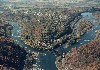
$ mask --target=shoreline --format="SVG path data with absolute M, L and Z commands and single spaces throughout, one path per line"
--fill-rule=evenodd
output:
M 99 49 L 99 46 L 100 46 L 99 42 L 100 42 L 100 30 L 98 30 L 96 31 L 96 37 L 94 39 L 94 40 L 89 42 L 90 42 L 79 47 L 79 48 L 72 48 L 72 50 L 71 51 L 67 52 L 67 54 L 62 57 L 61 56 L 56 58 L 55 64 L 56 64 L 56 66 L 57 66 L 58 70 L 61 70 L 61 69 L 64 70 L 64 68 L 67 68 L 67 67 L 62 67 L 67 65 L 63 65 L 63 64 L 65 64 L 64 62 L 66 62 L 67 63 L 66 60 L 70 60 L 70 59 L 67 59 L 68 57 L 71 57 L 74 58 L 75 55 L 75 59 L 77 56 L 79 56 L 77 51 L 80 49 L 81 50 L 83 47 L 84 49 L 88 48 L 89 46 L 91 49 L 92 47 L 90 47 L 91 45 L 94 45 L 94 46 L 96 47 L 98 46 Z M 71 69 L 68 67 L 68 70 Z M 77 68 L 74 69 L 77 70 Z M 96 44 L 97 46 L 95 46 Z M 84 55 L 86 55 L 85 53 Z M 74 59 L 72 61 L 74 61 Z M 82 70 L 84 70 L 83 68 Z M 87 70 L 86 68 L 85 70 Z M 97 51 L 97 50 L 94 50 Z M 71 63 L 68 63 L 71 64 Z M 92 70 L 92 68 L 91 69 Z M 89 49 L 88 49 L 89 50 Z M 90 52 L 91 52 L 91 51 Z M 95 52 L 96 53 L 96 52 Z M 62 63 L 61 62 L 62 62 Z M 63 66 L 62 65 L 63 65 Z M 69 66 L 69 65 L 68 65 Z M 60 67 L 61 66 L 61 67 Z M 78 67 L 79 68 L 79 67 Z M 99 67 L 98 67 L 99 68 Z M 81 68 L 80 68 L 81 69 Z

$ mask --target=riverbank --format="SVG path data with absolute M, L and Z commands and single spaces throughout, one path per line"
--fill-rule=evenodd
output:
M 66 41 L 66 33 L 69 34 L 73 31 L 72 30 L 70 26 L 71 25 L 70 23 L 75 20 L 75 18 L 79 16 L 79 14 L 75 12 L 72 13 L 72 11 L 66 11 L 66 8 L 64 11 L 56 9 L 55 11 L 50 10 L 49 9 L 46 13 L 45 10 L 39 13 L 41 13 L 45 15 L 40 17 L 39 16 L 37 11 L 35 14 L 35 15 L 38 15 L 37 19 L 33 22 L 34 23 L 32 28 L 31 26 L 29 26 L 29 24 L 31 25 L 32 23 L 28 23 L 27 25 L 27 23 L 25 24 L 24 22 L 23 27 L 24 25 L 26 26 L 22 28 L 24 28 L 22 32 L 20 38 L 21 36 L 21 40 L 23 40 L 26 44 L 32 46 L 30 47 L 41 49 L 47 50 L 51 50 L 56 47 L 54 47 L 54 46 L 58 47 L 56 46 L 63 44 L 61 43 L 65 43 L 62 41 Z M 41 27 L 40 28 L 36 26 L 40 26 L 41 24 Z M 62 12 L 61 14 L 58 12 Z M 30 32 L 31 30 L 32 29 L 32 32 Z M 27 28 L 28 26 L 30 27 L 28 28 Z M 70 13 L 65 13 L 68 12 Z M 39 24 L 34 24 L 37 23 Z M 53 12 L 53 16 L 52 14 Z M 47 14 L 44 14 L 45 13 Z M 67 15 L 64 15 L 65 14 Z M 40 21 L 42 22 L 39 22 Z M 34 28 L 36 29 L 33 29 Z
M 87 69 L 91 70 L 94 69 L 98 70 L 99 68 L 98 64 L 99 61 L 96 61 L 97 60 L 100 58 L 98 57 L 100 53 L 99 54 L 98 50 L 100 47 L 100 43 L 99 45 L 100 41 L 100 25 L 96 23 L 92 22 L 94 21 L 92 20 L 99 21 L 91 15 L 93 14 L 88 12 L 86 13 L 82 13 L 83 17 L 82 20 L 86 20 L 90 22 L 90 27 L 89 29 L 91 30 L 87 30 L 85 34 L 82 36 L 81 36 L 79 41 L 78 41 L 74 44 L 69 47 L 71 48 L 68 48 L 64 51 L 68 51 L 65 55 L 65 53 L 61 56 L 57 57 L 56 60 L 55 64 L 56 64 L 58 69 L 61 70 L 67 70 L 65 69 L 69 70 L 72 69 L 79 70 L 77 69 L 82 70 L 89 70 Z M 96 58 L 91 57 L 87 57 L 90 56 L 95 56 L 95 55 L 91 54 L 91 52 L 95 53 L 93 52 L 96 51 L 98 52 L 95 52 L 96 53 Z M 79 24 L 75 25 L 75 27 L 79 26 L 77 25 Z M 92 29 L 91 26 L 91 22 L 92 24 Z M 92 61 L 94 61 L 94 62 L 93 64 Z M 92 48 L 91 50 L 89 49 Z M 94 59 L 97 58 L 96 59 L 96 60 Z M 96 64 L 95 62 L 96 62 L 97 62 Z M 96 32 L 98 33 L 95 33 Z
M 63 43 L 67 42 L 68 36 L 71 32 L 72 34 L 73 29 L 71 24 L 70 23 L 75 21 L 75 19 L 78 20 L 74 17 L 76 17 L 80 16 L 80 14 L 86 11 L 88 11 L 92 12 L 100 9 L 96 8 L 92 7 L 94 8 L 80 8 L 82 9 L 76 8 L 69 9 L 65 8 L 60 8 L 54 9 L 56 8 L 48 9 L 42 9 L 44 10 L 40 9 L 30 10 L 27 9 L 27 12 L 20 11 L 16 11 L 18 12 L 12 14 L 7 12 L 7 14 L 4 13 L 5 15 L 9 20 L 10 17 L 12 21 L 16 21 L 20 23 L 18 23 L 21 27 L 21 29 L 20 36 L 19 36 L 24 43 L 34 48 L 40 49 L 43 50 L 51 49 L 52 50 L 54 48 L 58 47 L 60 45 L 61 47 L 62 43 Z M 74 43 L 75 40 L 71 41 Z M 9 17 L 7 16 L 8 14 L 9 16 Z M 79 33 L 78 35 L 80 36 Z M 67 32 L 67 36 L 66 34 Z
M 26 50 L 25 49 L 20 47 L 19 45 L 14 42 L 12 38 L 9 38 L 4 36 L 0 36 L 0 65 L 3 65 L 1 66 L 0 67 L 1 67 L 0 70 L 3 66 L 3 69 L 5 66 L 5 69 L 19 70 L 28 69 L 32 69 L 33 68 L 34 70 L 34 67 L 32 67 L 33 63 L 34 65 L 36 60 L 34 59 L 37 57 L 35 53 L 30 53 L 26 52 Z
M 69 70 L 71 69 L 78 70 L 99 70 L 100 68 L 100 63 L 99 65 L 100 59 L 99 60 L 100 56 L 99 58 L 100 54 L 100 51 L 99 53 L 100 45 L 100 30 L 98 30 L 96 36 L 94 40 L 86 44 L 85 44 L 78 48 L 72 48 L 71 51 L 70 51 L 65 55 L 64 55 L 61 57 L 57 57 L 57 58 L 56 62 L 55 62 L 58 68 L 58 70 L 67 70 L 65 69 Z
M 80 32 L 76 34 L 78 35 L 74 38 L 74 37 L 75 36 L 71 35 L 74 30 L 73 25 L 74 21 L 77 21 L 78 23 L 79 18 L 80 19 L 82 11 L 78 12 L 78 11 L 74 9 L 74 10 L 73 9 L 69 10 L 71 11 L 67 10 L 68 12 L 66 15 L 66 9 L 63 10 L 63 11 L 57 9 L 55 11 L 47 10 L 46 14 L 43 13 L 46 13 L 42 10 L 43 11 L 38 13 L 37 11 L 34 13 L 32 13 L 36 15 L 34 16 L 38 19 L 34 19 L 34 21 L 32 22 L 27 22 L 29 21 L 26 22 L 22 21 L 20 25 L 22 26 L 22 28 L 20 36 L 21 40 L 25 42 L 24 43 L 34 48 L 35 48 L 48 51 L 49 49 L 49 51 L 55 48 L 57 48 L 63 44 L 67 43 L 66 42 L 70 43 L 66 46 L 68 47 L 71 44 L 75 43 L 77 39 L 78 38 L 82 35 L 85 34 L 85 33 L 87 30 L 92 28 L 92 26 L 89 21 L 83 20 L 82 24 L 84 22 L 85 22 L 87 23 L 83 25 L 83 30 L 81 27 L 80 30 L 77 31 Z M 85 11 L 89 11 L 94 12 L 93 10 L 99 10 L 94 8 L 92 9 L 88 9 L 90 10 L 86 9 Z M 41 16 L 40 18 L 39 13 L 41 13 L 45 15 L 46 16 Z M 64 20 L 64 17 L 61 18 L 59 17 L 63 15 L 64 14 L 66 18 Z M 61 12 L 60 13 L 63 12 L 63 14 L 60 14 L 58 13 Z M 70 40 L 70 37 L 72 37 L 73 39 Z M 54 15 L 51 15 L 51 13 L 54 13 Z M 84 26 L 87 26 L 87 28 L 84 28 Z M 49 18 L 49 19 L 45 19 L 46 17 Z M 34 23 L 39 23 L 37 24 L 33 24 Z M 55 12 L 58 10 L 58 11 L 60 12 L 58 12 Z M 45 24 L 45 23 L 49 23 L 49 24 Z M 27 16 L 30 18 L 32 17 Z M 32 25 L 32 24 L 34 25 L 32 26 L 29 25 Z M 50 28 L 54 27 L 53 28 L 53 29 Z M 35 16 L 37 15 L 38 17 Z M 46 22 L 41 22 L 44 21 Z M 43 28 L 42 26 L 43 23 Z M 72 12 L 73 10 L 74 12 Z M 47 21 L 49 20 L 49 22 Z M 59 23 L 58 21 L 59 19 Z M 41 28 L 40 26 L 41 24 Z M 48 14 L 48 17 L 47 16 Z M 69 17 L 66 17 L 67 16 Z M 45 20 L 42 20 L 43 19 Z M 53 23 L 55 24 L 52 24 Z M 87 24 L 88 23 L 90 24 Z
M 27 45 L 19 38 L 20 32 L 19 33 L 20 29 L 20 28 L 18 24 L 19 23 L 14 22 L 10 22 L 11 25 L 15 27 L 14 28 L 12 31 L 12 35 L 10 37 L 14 39 L 14 43 L 15 42 L 18 44 L 28 52 L 32 53 L 33 52 L 39 53 L 39 54 L 36 59 L 36 64 L 38 68 L 42 68 L 40 70 L 42 69 L 47 70 L 52 70 L 50 69 L 54 70 L 52 69 L 57 70 L 56 66 L 54 62 L 55 62 L 55 55 L 51 54 L 50 52 L 38 49 L 33 48 Z
M 54 50 L 51 51 L 51 53 L 46 52 L 43 50 L 44 52 L 41 52 L 41 50 L 38 50 L 38 51 L 37 50 L 25 44 L 22 40 L 20 40 L 20 38 L 19 38 L 19 33 L 20 33 L 21 27 L 18 25 L 18 23 L 15 22 L 11 22 L 11 23 L 14 27 L 13 31 L 12 31 L 12 36 L 11 36 L 14 39 L 14 41 L 23 47 L 25 47 L 26 50 L 28 50 L 28 52 L 33 52 L 33 51 L 36 51 L 40 53 L 39 56 L 37 58 L 39 60 L 37 61 L 37 65 L 41 68 L 45 70 L 57 70 L 56 66 L 55 65 L 54 62 L 55 62 L 55 58 L 57 57 L 55 55 L 53 55 L 54 53 L 57 55 L 58 53 L 60 53 L 60 51 L 63 52 L 63 51 L 66 51 L 66 53 L 71 50 L 69 50 L 76 46 L 75 45 L 77 45 L 78 44 L 78 46 L 86 43 L 90 41 L 95 37 L 95 33 L 94 32 L 95 30 L 92 31 L 92 30 L 91 31 L 88 31 L 84 35 L 80 37 L 81 40 L 82 42 L 79 41 L 79 42 L 76 42 L 76 43 L 75 42 L 73 47 L 70 46 L 70 47 L 67 48 L 63 48 L 64 46 L 60 46 L 61 48 L 59 48 L 60 49 L 60 51 L 59 50 L 57 50 L 57 53 L 54 52 Z M 99 27 L 97 25 L 93 26 L 94 28 Z M 74 27 L 69 25 L 71 29 L 71 27 Z M 69 39 L 73 36 L 70 36 L 69 34 L 70 38 Z M 20 16 L 22 13 L 20 13 Z M 26 38 L 29 38 L 29 37 L 26 37 Z M 86 40 L 86 41 L 83 41 L 83 40 Z M 63 50 L 61 48 L 63 48 Z M 66 29 L 67 29 L 67 26 Z M 77 43 L 80 43 L 80 44 Z M 23 27 L 25 27 L 23 26 Z M 31 29 L 29 28 L 29 29 Z M 29 30 L 29 31 L 31 31 Z M 65 33 L 66 34 L 66 32 Z M 33 34 L 35 34 L 33 33 Z M 89 38 L 91 38 L 89 39 Z M 30 16 L 30 15 L 29 15 Z M 24 17 L 24 16 L 23 16 Z M 70 22 L 69 22 L 70 23 Z M 73 23 L 73 22 L 72 22 Z M 28 24 L 28 23 L 27 23 Z M 95 27 L 96 26 L 96 27 Z M 68 33 L 67 33 L 68 34 Z M 87 40 L 86 39 L 87 39 Z M 67 50 L 66 50 L 67 49 Z M 65 53 L 64 54 L 65 54 Z
M 14 40 L 14 38 L 11 38 L 9 33 L 12 33 L 13 29 L 12 25 L 8 23 L 3 21 L 3 23 L 1 20 L 0 24 L 3 24 L 1 25 L 0 26 L 0 31 L 1 29 L 0 36 L 0 70 L 4 69 L 2 70 L 8 70 L 8 69 L 12 70 L 16 70 L 31 69 L 37 69 L 33 66 L 36 65 L 36 60 L 34 59 L 38 57 L 38 53 L 34 52 L 28 53 L 30 52 L 27 52 L 24 48 L 17 44 Z

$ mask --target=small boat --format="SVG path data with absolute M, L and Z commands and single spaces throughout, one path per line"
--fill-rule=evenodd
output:
M 79 44 L 84 44 L 82 43 L 81 43 Z
M 19 35 L 18 37 L 20 37 Z
M 13 34 L 12 35 L 13 37 Z

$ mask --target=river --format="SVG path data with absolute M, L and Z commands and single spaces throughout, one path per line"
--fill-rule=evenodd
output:
M 67 51 L 71 50 L 71 48 L 77 47 L 77 48 L 84 44 L 85 44 L 91 41 L 95 38 L 96 34 L 95 30 L 96 32 L 96 30 L 100 30 L 100 25 L 95 23 L 93 23 L 92 26 L 92 30 L 88 30 L 84 35 L 80 37 L 80 40 L 66 49 Z M 93 22 L 91 21 L 95 20 L 99 22 L 100 22 L 100 19 L 99 21 L 91 14 L 93 13 L 86 12 L 81 14 L 82 15 L 82 19 L 87 20 Z M 77 27 L 77 23 L 78 24 L 77 22 L 75 26 Z
M 9 37 L 12 37 L 16 43 L 17 43 L 22 47 L 23 47 L 29 52 L 34 52 L 32 51 L 37 52 L 39 52 L 40 53 L 38 57 L 36 58 L 38 58 L 37 65 L 40 66 L 38 67 L 43 69 L 46 70 L 57 70 L 55 63 L 56 56 L 55 56 L 52 54 L 48 52 L 46 52 L 32 48 L 24 43 L 19 37 L 21 28 L 16 22 L 10 22 L 13 27 L 14 27 L 12 31 L 12 35 Z M 80 40 L 76 43 L 67 48 L 64 48 L 65 51 L 69 51 L 72 49 L 70 48 L 78 47 L 84 44 L 89 42 L 90 41 L 94 39 L 95 35 L 95 31 L 100 29 L 100 25 L 98 24 L 93 24 L 93 30 L 90 30 L 86 32 L 83 36 L 81 36 Z M 83 16 L 82 20 L 83 19 L 90 21 L 94 20 L 96 18 L 94 17 L 93 17 L 92 13 L 86 12 L 81 14 Z M 77 23 L 75 26 L 77 27 Z

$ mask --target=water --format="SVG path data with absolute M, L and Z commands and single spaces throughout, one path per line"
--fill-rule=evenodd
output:
M 32 51 L 36 52 L 40 52 L 39 56 L 36 58 L 38 58 L 37 65 L 41 68 L 45 70 L 57 70 L 55 63 L 55 59 L 56 59 L 54 55 L 47 52 L 41 51 L 33 48 L 27 45 L 19 38 L 19 34 L 21 29 L 17 23 L 15 22 L 11 22 L 11 26 L 12 24 L 14 28 L 12 31 L 12 35 L 9 37 L 12 37 L 16 43 L 17 43 L 22 47 L 23 47 L 29 52 L 34 52 Z
M 80 37 L 80 40 L 76 43 L 72 45 L 66 49 L 64 50 L 68 51 L 72 49 L 71 48 L 77 47 L 77 48 L 83 45 L 84 44 L 85 44 L 91 41 L 95 38 L 96 34 L 95 32 L 96 30 L 100 30 L 100 25 L 98 24 L 93 23 L 93 27 L 92 25 L 93 30 L 88 30 L 84 35 Z M 91 14 L 93 13 L 86 12 L 81 14 L 82 15 L 82 19 L 87 20 L 92 22 L 94 20 L 98 21 L 93 15 Z M 77 24 L 79 23 L 76 23 L 75 26 L 77 29 Z M 100 21 L 99 19 L 99 21 L 99 23 Z
M 14 29 L 12 31 L 12 35 L 11 36 L 14 40 L 16 42 L 21 46 L 25 48 L 27 48 L 25 49 L 29 52 L 34 52 L 32 51 L 36 52 L 40 52 L 39 56 L 36 58 L 38 58 L 37 65 L 41 68 L 45 70 L 57 70 L 55 63 L 56 56 L 54 56 L 54 55 L 47 52 L 42 51 L 34 49 L 27 45 L 22 41 L 20 40 L 19 35 L 21 29 L 17 23 L 15 22 L 11 22 L 11 25 L 15 26 L 14 27 Z M 95 35 L 95 30 L 99 30 L 100 29 L 100 25 L 96 24 L 93 25 L 93 30 L 90 30 L 86 32 L 83 36 L 81 36 L 80 40 L 76 43 L 67 48 L 64 48 L 64 50 L 68 51 L 72 49 L 70 48 L 78 47 L 89 42 L 90 41 L 94 39 Z M 94 19 L 95 19 L 92 14 L 93 13 L 86 12 L 84 13 L 82 13 L 83 18 L 81 18 L 87 20 L 92 21 Z M 77 27 L 77 23 L 75 26 Z

